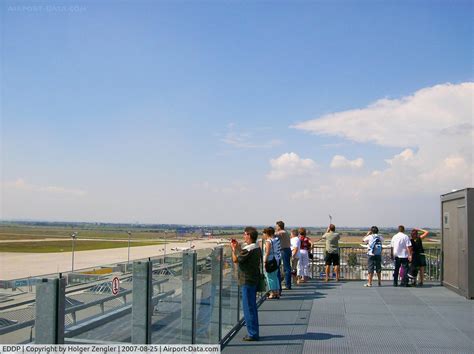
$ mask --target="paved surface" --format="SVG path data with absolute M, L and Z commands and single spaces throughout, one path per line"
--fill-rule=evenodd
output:
M 0 280 L 6 280 L 38 276 L 70 271 L 72 258 L 71 252 L 56 253 L 28 253 L 0 252 Z M 127 261 L 128 253 L 128 247 L 121 248 L 85 251 L 75 251 L 74 266 L 75 270 L 109 265 Z M 150 246 L 130 247 L 130 260 L 159 256 L 164 254 L 164 245 L 159 244 Z M 217 246 L 216 241 L 196 240 L 192 242 L 196 249 L 213 248 Z M 179 252 L 171 249 L 176 248 L 189 247 L 188 243 L 167 242 L 167 254 Z
M 257 342 L 242 342 L 241 338 L 246 334 L 246 327 L 242 328 L 223 349 L 223 354 L 240 353 L 415 353 L 474 353 L 474 301 L 466 299 L 441 286 L 435 285 L 426 285 L 422 288 L 393 288 L 389 282 L 384 282 L 382 287 L 364 288 L 362 281 L 324 283 L 315 281 L 286 292 L 280 300 L 266 300 L 259 309 L 260 329 L 261 340 Z

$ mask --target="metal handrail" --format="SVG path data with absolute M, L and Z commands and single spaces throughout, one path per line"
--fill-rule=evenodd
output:
M 362 280 L 360 273 L 367 271 L 367 247 L 339 245 L 340 259 L 340 270 L 341 278 L 348 280 Z M 437 247 L 433 248 L 425 248 L 425 254 L 427 261 L 425 275 L 425 279 L 435 281 L 440 281 L 441 273 L 441 249 Z M 313 278 L 317 277 L 316 272 L 324 272 L 324 262 L 325 246 L 321 245 L 312 245 L 313 258 L 310 262 L 311 270 L 311 274 Z M 384 247 L 382 250 L 382 272 L 390 272 L 394 267 L 390 258 L 390 253 L 391 247 Z M 350 253 L 354 255 L 351 262 L 349 262 Z M 351 265 L 352 261 L 356 263 Z

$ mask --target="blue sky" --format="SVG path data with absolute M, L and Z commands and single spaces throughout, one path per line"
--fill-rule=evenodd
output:
M 322 225 L 330 211 L 339 225 L 395 224 L 438 226 L 440 194 L 472 185 L 472 108 L 465 104 L 472 96 L 472 2 L 454 1 L 313 1 L 241 1 L 75 2 L 7 1 L 2 3 L 2 218 L 62 220 L 165 222 L 204 224 L 270 224 L 281 218 L 295 225 Z M 453 137 L 445 142 L 450 148 L 432 158 L 432 145 L 440 136 L 441 125 L 445 129 L 465 128 L 463 138 Z M 424 135 L 393 143 L 389 132 L 405 137 L 419 129 Z M 438 115 L 433 126 L 428 119 L 419 119 L 418 109 Z M 367 112 L 371 104 L 386 99 L 381 111 Z M 446 171 L 446 165 L 459 173 L 428 176 L 431 171 Z M 387 162 L 408 149 L 397 161 L 403 161 L 404 166 Z M 335 155 L 344 157 L 339 165 L 332 163 Z M 327 125 L 307 123 L 315 120 L 326 121 Z M 380 131 L 380 125 L 387 125 L 390 131 Z M 353 138 L 367 133 L 368 139 Z

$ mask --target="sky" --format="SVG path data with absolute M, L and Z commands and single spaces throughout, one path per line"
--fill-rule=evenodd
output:
M 327 224 L 329 213 L 337 226 L 385 226 L 440 227 L 440 195 L 474 185 L 473 54 L 473 1 L 74 1 L 5 1 L 1 5 L 1 196 L 0 217 L 4 220 L 27 220 L 240 225 L 273 225 L 277 219 L 296 226 L 319 226 Z

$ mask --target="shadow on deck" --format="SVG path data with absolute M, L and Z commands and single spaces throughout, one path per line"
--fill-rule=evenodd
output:
M 429 283 L 422 288 L 396 288 L 391 286 L 390 282 L 384 282 L 382 287 L 363 288 L 363 282 L 354 281 L 325 283 L 313 281 L 283 293 L 281 300 L 265 300 L 259 309 L 260 333 L 260 342 L 242 342 L 242 337 L 247 333 L 244 325 L 222 350 L 223 354 L 244 353 L 383 353 L 474 353 L 474 301 L 466 299 L 441 286 Z

